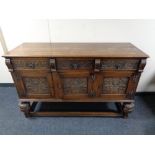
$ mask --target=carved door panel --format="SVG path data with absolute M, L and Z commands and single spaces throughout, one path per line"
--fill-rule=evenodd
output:
M 54 97 L 53 84 L 52 76 L 50 72 L 46 71 L 35 71 L 27 70 L 29 71 L 23 70 L 25 71 L 16 71 L 12 74 L 14 74 L 14 80 L 17 86 L 17 90 L 20 97 L 25 98 L 23 97 L 30 98 L 49 98 Z
M 63 93 L 62 98 L 65 99 L 78 99 L 80 102 L 80 99 L 88 98 L 92 95 L 93 95 L 92 83 L 92 79 L 90 75 L 90 73 L 83 73 L 77 72 L 73 74 L 72 72 L 62 72 L 64 73 L 59 73 L 59 75 L 61 83 L 61 88 Z
M 119 100 L 126 99 L 127 95 L 128 85 L 130 81 L 131 77 L 133 73 L 129 72 L 118 72 L 112 73 L 108 72 L 110 73 L 103 72 L 102 75 L 102 79 L 101 77 L 102 82 L 100 91 L 101 97 L 108 100 L 110 99 L 114 100 L 118 99 Z

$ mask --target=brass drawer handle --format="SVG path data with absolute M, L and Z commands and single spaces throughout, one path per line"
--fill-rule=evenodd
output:
M 35 63 L 33 61 L 31 64 L 30 62 L 27 66 L 30 68 L 34 69 L 35 67 Z
M 123 65 L 124 64 L 120 65 L 122 64 L 116 64 L 115 67 L 117 69 L 121 69 Z
M 80 65 L 76 63 L 72 63 L 74 64 L 71 64 L 71 68 L 73 69 L 77 69 L 81 66 Z

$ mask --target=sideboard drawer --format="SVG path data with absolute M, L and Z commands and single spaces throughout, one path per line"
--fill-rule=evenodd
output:
M 139 64 L 139 60 L 137 59 L 111 59 L 113 60 L 107 59 L 102 59 L 101 62 L 101 70 L 137 70 Z
M 79 58 L 72 59 L 68 58 L 69 59 L 65 58 L 67 59 L 62 58 L 58 58 L 56 59 L 57 69 L 60 70 L 78 70 L 89 69 L 87 70 L 93 69 L 94 64 L 94 60 L 92 59 L 79 59 L 81 58 L 77 59 Z
M 12 58 L 11 62 L 13 66 L 14 69 L 16 70 L 31 69 L 50 69 L 50 65 L 49 60 L 48 58 Z

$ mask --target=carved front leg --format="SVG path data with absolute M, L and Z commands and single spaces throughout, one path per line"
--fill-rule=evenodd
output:
M 124 103 L 123 108 L 123 113 L 125 118 L 129 117 L 128 116 L 128 113 L 132 112 L 134 108 L 134 103 L 132 102 L 128 103 Z
M 24 112 L 25 116 L 25 117 L 29 117 L 30 115 L 30 103 L 28 102 L 20 102 L 19 105 L 21 111 Z

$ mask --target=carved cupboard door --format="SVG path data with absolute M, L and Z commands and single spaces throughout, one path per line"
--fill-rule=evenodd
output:
M 102 81 L 100 93 L 102 98 L 106 100 L 122 100 L 127 98 L 127 95 L 128 85 L 131 80 L 132 75 L 133 73 L 126 71 L 127 72 L 123 71 L 125 72 L 114 72 L 116 73 L 108 72 L 103 72 L 101 73 L 102 75 L 101 81 L 102 79 Z
M 97 84 L 99 92 L 101 98 L 105 100 L 118 100 L 133 99 L 133 96 L 135 92 L 140 75 L 136 73 L 139 66 L 140 60 L 138 59 L 110 59 L 112 60 L 106 59 L 102 59 L 100 60 L 102 61 L 98 60 L 98 66 L 95 62 L 96 66 L 100 69 L 97 70 L 101 77 L 100 76 L 100 80 L 97 80 Z
M 14 73 L 12 73 L 14 76 L 14 80 L 17 86 L 17 90 L 20 97 L 22 98 L 26 97 L 27 98 L 50 98 L 54 96 L 53 86 L 53 82 L 51 73 L 47 71 L 38 71 L 28 70 L 25 70 L 21 71 L 14 71 Z
M 61 82 L 61 85 L 59 89 L 61 91 L 62 89 L 62 98 L 65 99 L 78 99 L 80 102 L 80 99 L 89 98 L 91 94 L 92 96 L 93 94 L 92 84 L 92 80 L 90 75 L 91 74 L 87 72 L 83 73 L 79 72 L 74 72 L 74 74 L 71 72 L 62 72 L 64 73 L 59 73 L 59 77 Z

